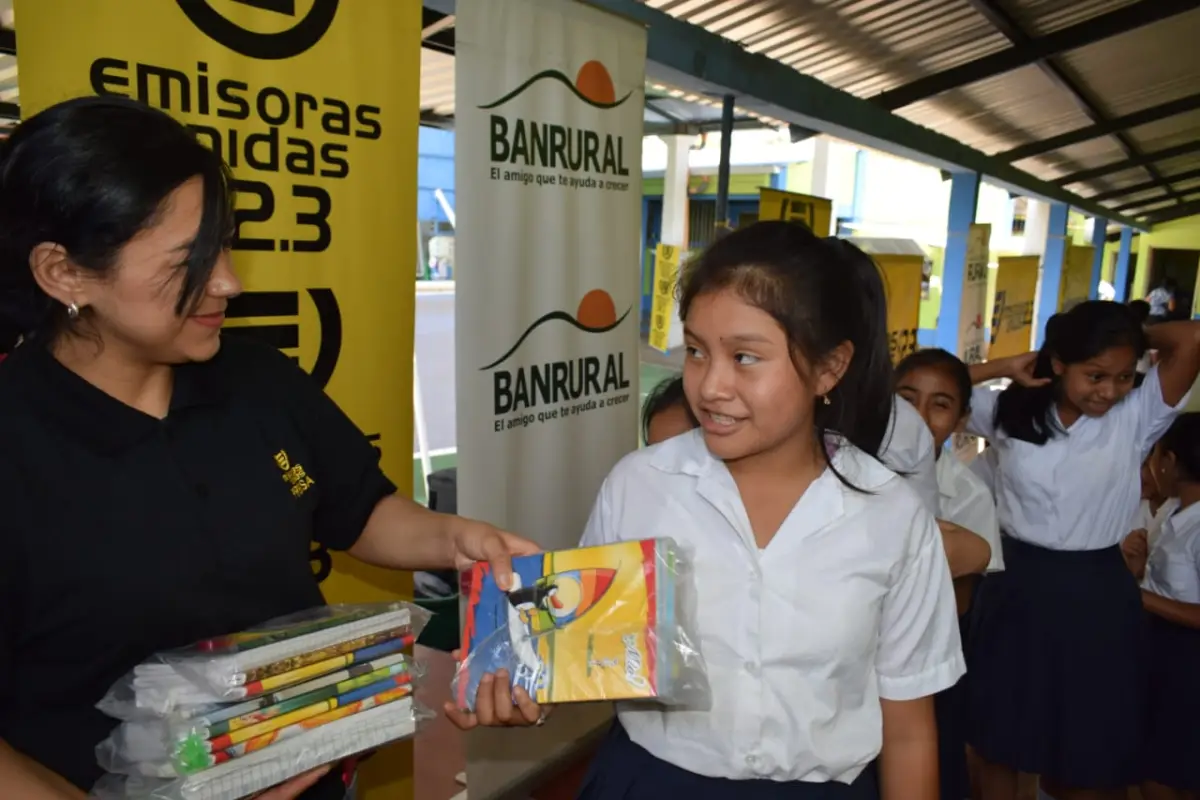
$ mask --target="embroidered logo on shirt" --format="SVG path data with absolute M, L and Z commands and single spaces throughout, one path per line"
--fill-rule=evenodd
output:
M 285 450 L 280 450 L 274 457 L 275 462 L 282 472 L 282 478 L 289 486 L 294 497 L 299 498 L 316 482 L 306 474 L 305 468 L 300 464 L 292 464 Z

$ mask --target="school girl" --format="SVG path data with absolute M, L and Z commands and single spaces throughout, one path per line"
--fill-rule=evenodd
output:
M 600 749 L 579 796 L 588 800 L 663 798 L 933 800 L 937 797 L 937 742 L 931 695 L 957 681 L 964 671 L 950 578 L 936 525 L 913 491 L 877 460 L 894 409 L 882 282 L 870 258 L 846 242 L 815 237 L 804 225 L 767 221 L 732 232 L 710 247 L 684 274 L 680 306 L 687 350 L 683 379 L 685 396 L 701 428 L 626 456 L 605 480 L 583 538 L 584 545 L 655 536 L 672 536 L 692 552 L 698 598 L 696 625 L 712 691 L 711 707 L 673 710 L 621 703 L 618 722 Z
M 1132 527 L 1134 531 L 1141 530 L 1145 531 L 1148 548 L 1154 546 L 1166 520 L 1178 510 L 1180 503 L 1179 499 L 1170 494 L 1168 477 L 1165 473 L 1168 467 L 1162 455 L 1162 444 L 1161 439 L 1142 466 L 1141 475 L 1142 499 Z
M 1142 599 L 1149 622 L 1147 724 L 1142 793 L 1145 800 L 1194 800 L 1200 796 L 1200 651 L 1200 413 L 1182 415 L 1168 431 L 1157 448 L 1157 473 L 1167 494 L 1178 497 L 1178 510 L 1165 520 L 1159 537 L 1149 550 L 1149 560 L 1134 566 L 1135 575 L 1144 572 Z
M 952 435 L 963 431 L 970 415 L 972 390 L 968 367 L 954 355 L 942 349 L 925 349 L 908 356 L 896 368 L 896 392 L 917 410 L 932 434 L 936 459 L 936 473 L 940 499 L 938 519 L 944 523 L 943 534 L 952 575 L 956 580 L 1004 568 L 995 503 L 990 488 L 958 458 L 946 455 L 945 448 Z M 965 613 L 964 603 L 960 603 L 960 613 Z M 966 591 L 964 600 L 971 595 Z
M 950 436 L 963 430 L 969 417 L 972 388 L 968 366 L 945 349 L 925 349 L 908 356 L 896 368 L 896 392 L 912 404 L 924 419 L 934 437 L 940 502 L 938 520 L 954 583 L 961 633 L 966 641 L 968 612 L 980 574 L 1003 568 L 997 514 L 990 487 L 954 454 L 945 452 Z M 935 699 L 940 742 L 939 761 L 941 796 L 949 800 L 962 800 L 971 793 L 965 734 L 965 692 L 969 674 L 953 687 L 939 693 Z
M 984 761 L 981 781 L 985 800 L 1013 800 L 1018 771 L 1041 775 L 1043 789 L 1058 800 L 1081 798 L 1124 798 L 1124 787 L 1137 781 L 1144 709 L 1141 640 L 1144 624 L 1139 591 L 1122 558 L 1120 546 L 1139 502 L 1138 472 L 1153 444 L 1179 414 L 1200 367 L 1200 325 L 1189 322 L 1163 323 L 1144 330 L 1124 305 L 1091 300 L 1051 319 L 1040 352 L 971 366 L 973 382 L 1010 377 L 1015 382 L 999 394 L 976 388 L 968 431 L 989 438 L 999 460 L 997 496 L 1005 570 L 988 577 L 979 592 L 968 657 L 973 669 L 968 688 L 968 740 Z M 1161 356 L 1140 387 L 1134 390 L 1135 364 L 1149 344 Z

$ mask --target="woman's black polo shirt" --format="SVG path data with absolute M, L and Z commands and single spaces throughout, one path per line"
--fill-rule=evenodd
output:
M 324 602 L 309 561 L 312 541 L 343 550 L 354 544 L 378 500 L 396 490 L 379 469 L 377 450 L 312 380 L 279 352 L 240 337 L 224 336 L 221 350 L 212 361 L 176 367 L 172 403 L 166 420 L 158 420 L 126 406 L 69 371 L 36 343 L 22 346 L 0 365 L 0 739 L 86 790 L 102 775 L 93 751 L 115 724 L 93 708 L 115 681 L 151 653 L 238 630 Z M 332 775 L 307 797 L 340 797 L 338 776 Z

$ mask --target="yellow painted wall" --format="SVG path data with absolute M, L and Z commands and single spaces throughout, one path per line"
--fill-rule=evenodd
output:
M 1193 249 L 1200 250 L 1200 215 L 1154 226 L 1153 231 L 1140 235 L 1141 245 L 1137 257 L 1133 297 L 1144 297 L 1148 291 L 1150 252 L 1152 248 L 1173 249 Z
M 812 162 L 802 162 L 787 166 L 785 186 L 786 191 L 804 194 L 810 194 L 812 190 Z

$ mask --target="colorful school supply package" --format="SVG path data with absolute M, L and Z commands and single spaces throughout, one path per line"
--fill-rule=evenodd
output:
M 412 690 L 420 671 L 407 652 L 428 620 L 428 612 L 406 603 L 327 606 L 272 621 L 258 628 L 157 655 L 120 680 L 97 707 L 123 722 L 97 749 L 98 762 L 110 773 L 94 788 L 92 797 L 104 800 L 234 800 L 262 791 L 307 771 L 414 735 L 417 723 L 429 715 L 413 704 Z
M 668 705 L 704 706 L 710 696 L 704 664 L 692 626 L 694 594 L 689 567 L 676 544 L 668 539 L 651 539 L 514 558 L 514 585 L 507 594 L 499 589 L 487 564 L 477 564 L 462 576 L 463 597 L 468 598 L 462 645 L 463 661 L 454 680 L 453 694 L 459 707 L 472 710 L 482 676 L 507 669 L 514 687 L 521 687 L 537 702 L 543 704 L 605 700 L 648 700 Z

